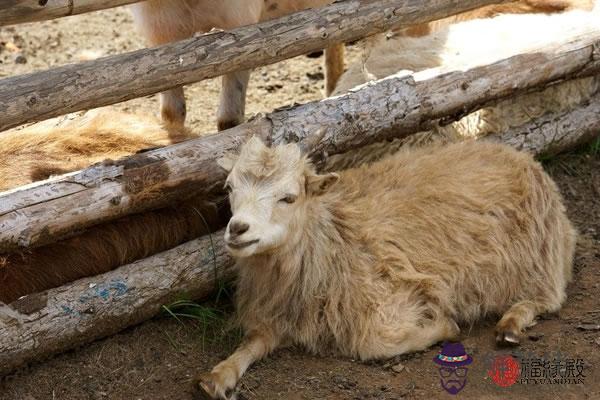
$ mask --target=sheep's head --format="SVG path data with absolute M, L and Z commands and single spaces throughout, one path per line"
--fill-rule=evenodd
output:
M 282 145 L 271 148 L 264 145 L 260 139 L 253 137 L 241 149 L 239 155 L 227 155 L 218 161 L 219 165 L 229 172 L 226 184 L 229 194 L 232 216 L 225 233 L 225 241 L 230 252 L 237 257 L 246 257 L 274 250 L 285 244 L 289 245 L 300 229 L 307 203 L 311 198 L 323 194 L 329 186 L 338 180 L 338 176 L 334 174 L 319 175 L 315 173 L 312 165 L 295 144 Z

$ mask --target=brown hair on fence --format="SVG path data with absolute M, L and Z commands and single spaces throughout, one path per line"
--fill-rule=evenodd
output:
M 226 210 L 219 210 L 218 202 L 195 197 L 159 210 L 132 215 L 87 229 L 76 236 L 40 247 L 0 255 L 0 301 L 9 303 L 22 296 L 56 287 L 83 277 L 95 275 L 109 271 L 117 267 L 171 248 L 220 227 L 227 219 Z M 115 159 L 144 149 L 179 142 L 196 136 L 184 129 L 164 126 L 152 117 L 121 113 L 107 110 L 96 110 L 79 117 L 69 116 L 47 121 L 20 129 L 5 132 L 0 135 L 0 191 L 82 168 L 92 163 L 109 158 Z
M 107 272 L 118 267 L 169 249 L 214 230 L 214 227 L 222 225 L 226 218 L 220 216 L 216 205 L 196 198 L 177 205 L 149 212 L 125 217 L 109 223 L 93 227 L 77 236 L 41 247 L 7 254 L 0 254 L 0 301 L 9 303 L 24 295 L 46 290 L 85 277 Z

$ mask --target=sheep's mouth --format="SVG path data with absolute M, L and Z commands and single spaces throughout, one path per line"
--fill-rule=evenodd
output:
M 227 242 L 227 246 L 233 249 L 240 249 L 245 248 L 249 246 L 259 242 L 259 239 L 254 239 L 256 240 L 253 240 L 241 243 L 231 242 Z

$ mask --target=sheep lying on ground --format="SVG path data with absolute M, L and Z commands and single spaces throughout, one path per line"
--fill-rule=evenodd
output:
M 303 9 L 319 7 L 333 2 L 333 0 L 155 0 L 150 0 L 131 5 L 135 22 L 150 45 L 158 45 L 191 37 L 197 32 L 208 32 L 213 28 L 231 29 L 283 16 Z M 217 119 L 217 125 L 220 130 L 229 128 L 243 122 L 244 116 L 246 91 L 251 71 L 237 71 L 223 76 L 220 102 Z M 164 121 L 180 124 L 184 123 L 186 112 L 185 98 L 182 86 L 161 93 L 161 114 Z M 334 45 L 325 51 L 325 86 L 327 96 L 331 93 L 344 69 L 344 60 L 343 45 Z
M 88 229 L 74 237 L 41 247 L 5 254 L 0 253 L 0 302 L 9 303 L 24 295 L 59 286 L 82 277 L 95 275 L 173 247 L 206 233 L 209 226 L 218 226 L 221 219 L 215 204 L 197 197 L 188 199 L 163 209 L 133 215 Z M 18 130 L 3 132 L 0 136 L 0 191 L 9 189 L 54 175 L 69 172 L 109 158 L 115 159 L 147 148 L 160 146 L 194 137 L 190 132 L 164 127 L 154 118 L 121 113 L 104 109 L 89 112 L 82 116 L 70 116 L 47 121 Z
M 345 355 L 365 359 L 385 357 L 424 349 L 441 340 L 457 337 L 460 324 L 469 324 L 490 313 L 503 315 L 497 325 L 497 340 L 514 343 L 539 313 L 557 311 L 565 299 L 565 287 L 570 278 L 576 233 L 565 214 L 563 202 L 554 182 L 530 156 L 502 145 L 472 141 L 441 147 L 429 147 L 402 152 L 371 165 L 334 174 L 319 175 L 295 145 L 268 148 L 255 137 L 242 147 L 240 155 L 222 159 L 220 164 L 230 172 L 227 181 L 233 213 L 224 237 L 229 250 L 237 260 L 238 276 L 236 302 L 239 321 L 247 337 L 235 353 L 199 379 L 200 387 L 212 397 L 227 398 L 248 366 L 282 344 L 295 343 L 315 352 L 334 349 Z
M 393 36 L 389 39 L 379 36 L 369 49 L 369 54 L 363 69 L 362 63 L 353 64 L 340 80 L 334 94 L 340 94 L 371 79 L 382 78 L 402 70 L 420 71 L 431 68 L 440 68 L 444 70 L 463 70 L 495 62 L 535 48 L 541 43 L 560 42 L 568 34 L 578 31 L 584 32 L 591 26 L 598 26 L 600 7 L 591 12 L 573 11 L 556 14 L 501 15 L 494 18 L 470 20 L 443 27 L 425 36 L 419 37 Z M 472 113 L 449 125 L 435 127 L 432 131 L 421 132 L 402 141 L 366 146 L 350 155 L 333 157 L 329 168 L 338 169 L 377 159 L 383 155 L 394 152 L 404 143 L 422 143 L 436 138 L 446 141 L 462 140 L 466 137 L 480 137 L 495 133 L 499 134 L 527 123 L 547 113 L 561 113 L 569 111 L 584 103 L 600 90 L 600 77 L 595 77 L 568 81 L 551 86 L 543 90 L 509 98 Z
M 15 129 L 4 132 L 0 135 L 0 191 L 6 190 L 35 181 L 45 179 L 52 175 L 56 175 L 84 168 L 94 163 L 109 159 L 117 159 L 144 149 L 158 147 L 179 142 L 195 137 L 190 131 L 177 127 L 161 124 L 157 119 L 150 116 L 118 112 L 105 107 L 80 114 L 73 114 L 48 120 L 19 129 Z

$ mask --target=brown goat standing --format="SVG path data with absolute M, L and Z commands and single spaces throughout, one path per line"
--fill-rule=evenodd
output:
M 297 343 L 314 352 L 334 349 L 345 355 L 363 359 L 380 358 L 423 349 L 459 334 L 459 324 L 469 324 L 490 313 L 503 315 L 496 327 L 498 341 L 517 342 L 521 333 L 539 313 L 557 311 L 565 298 L 565 288 L 571 274 L 576 233 L 565 214 L 565 208 L 555 183 L 530 156 L 499 144 L 469 142 L 405 151 L 373 164 L 335 174 L 319 175 L 294 144 L 269 148 L 255 137 L 243 146 L 239 157 L 222 159 L 220 164 L 230 172 L 227 182 L 233 214 L 224 238 L 238 265 L 237 308 L 239 321 L 246 333 L 246 340 L 233 355 L 200 378 L 200 387 L 212 397 L 230 398 L 235 385 L 248 366 L 282 344 Z

